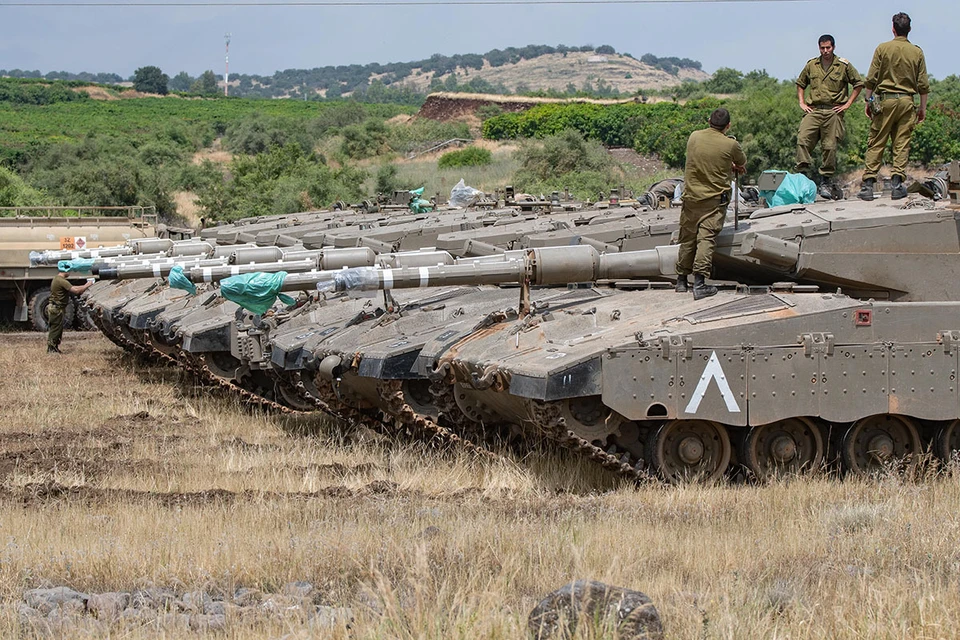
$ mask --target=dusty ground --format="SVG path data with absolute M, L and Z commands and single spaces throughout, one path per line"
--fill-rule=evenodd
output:
M 61 357 L 46 355 L 39 334 L 0 334 L 0 368 L 7 373 L 0 389 L 0 637 L 91 637 L 368 638 L 523 638 L 527 615 L 542 595 L 575 578 L 588 578 L 643 591 L 654 599 L 669 638 L 954 638 L 960 621 L 960 486 L 955 475 L 934 473 L 916 483 L 892 474 L 869 480 L 808 478 L 766 486 L 669 487 L 624 485 L 568 457 L 540 454 L 521 460 L 478 461 L 466 455 L 362 439 L 319 417 L 279 418 L 249 411 L 230 398 L 213 396 L 172 369 L 140 363 L 96 334 L 69 333 Z M 265 607 L 227 609 L 224 629 L 211 630 L 182 622 L 187 613 L 169 614 L 133 624 L 97 620 L 93 627 L 39 628 L 24 615 L 25 595 L 34 588 L 63 586 L 87 593 L 167 589 L 182 603 L 200 591 L 222 598 L 249 591 L 276 593 L 299 580 L 314 586 L 314 605 L 349 608 L 354 620 L 317 629 L 310 620 Z

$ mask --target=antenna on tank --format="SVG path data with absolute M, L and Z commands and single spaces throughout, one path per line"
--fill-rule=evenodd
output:
M 229 47 L 231 39 L 231 33 L 226 33 L 224 37 L 226 46 L 225 53 L 225 63 L 224 86 L 224 95 L 227 96 L 229 87 Z

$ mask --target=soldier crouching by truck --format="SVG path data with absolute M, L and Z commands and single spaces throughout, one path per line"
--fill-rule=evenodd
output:
M 67 278 L 70 267 L 68 261 L 61 261 L 58 267 L 58 272 L 51 282 L 49 302 L 47 309 L 48 332 L 47 353 L 62 353 L 59 347 L 62 337 L 64 326 L 64 314 L 71 295 L 79 295 L 86 291 L 94 282 L 89 281 L 83 285 L 72 285 Z

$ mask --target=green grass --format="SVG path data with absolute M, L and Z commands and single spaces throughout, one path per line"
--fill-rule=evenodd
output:
M 125 99 L 112 101 L 88 100 L 76 102 L 64 102 L 41 106 L 21 106 L 0 102 L 0 148 L 26 149 L 32 145 L 58 143 L 80 140 L 88 136 L 107 136 L 137 140 L 147 140 L 162 136 L 177 137 L 180 131 L 201 130 L 217 135 L 229 124 L 255 112 L 274 117 L 308 120 L 317 117 L 321 112 L 339 104 L 281 100 L 225 99 L 182 99 L 169 97 L 157 98 Z M 396 105 L 363 105 L 367 115 L 388 118 L 401 113 L 412 113 L 415 108 Z

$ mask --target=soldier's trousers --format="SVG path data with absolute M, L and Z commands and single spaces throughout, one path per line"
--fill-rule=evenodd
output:
M 678 275 L 683 276 L 693 273 L 709 277 L 711 273 L 713 256 L 716 243 L 716 237 L 723 227 L 727 204 L 721 204 L 721 198 L 717 197 L 697 202 L 684 200 L 680 216 L 679 253 L 676 269 Z
M 812 161 L 811 155 L 817 143 L 821 143 L 822 161 L 820 169 L 820 175 L 827 177 L 833 176 L 836 170 L 837 158 L 837 148 L 845 133 L 844 116 L 829 109 L 815 109 L 811 112 L 805 114 L 801 121 L 798 133 L 796 159 L 797 165 L 795 171 L 809 165 Z
M 863 179 L 875 179 L 878 174 L 888 139 L 892 139 L 893 161 L 892 174 L 905 177 L 911 136 L 916 124 L 916 108 L 911 96 L 885 98 L 880 103 L 880 112 L 872 117 L 865 157 L 865 168 Z
M 48 347 L 58 347 L 62 339 L 63 330 L 64 310 L 61 306 L 48 305 L 46 311 L 48 326 Z

